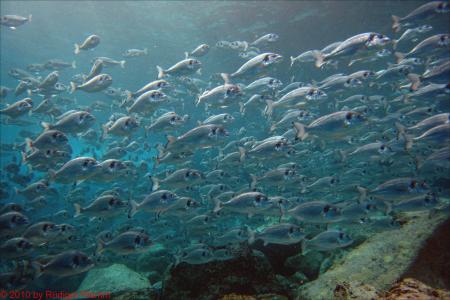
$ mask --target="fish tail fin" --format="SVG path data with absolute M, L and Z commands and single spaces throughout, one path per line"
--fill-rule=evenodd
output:
M 396 50 L 397 48 L 398 40 L 394 39 L 392 41 L 393 49 Z
M 130 210 L 128 214 L 128 217 L 131 218 L 136 214 L 138 206 L 137 202 L 133 200 L 130 200 L 129 202 L 130 206 Z
M 255 236 L 256 234 L 254 230 L 253 230 L 249 227 L 247 227 L 247 231 L 249 238 L 248 237 L 248 242 L 250 245 L 254 243 L 255 241 Z
M 347 160 L 348 156 L 347 157 L 347 152 L 343 150 L 339 150 L 338 153 L 340 157 L 340 161 L 343 162 L 345 162 Z
M 401 28 L 400 21 L 400 17 L 396 16 L 397 15 L 392 15 L 392 19 L 393 23 L 392 28 L 394 32 L 399 32 Z
M 74 93 L 77 87 L 75 83 L 76 82 L 70 82 L 70 91 L 69 89 L 70 94 Z
M 385 215 L 389 215 L 392 211 L 392 204 L 388 202 L 384 202 L 384 203 L 386 207 L 385 211 Z
M 21 151 L 21 157 L 22 159 L 21 164 L 25 164 L 27 160 L 27 154 L 23 151 Z
M 28 19 L 27 17 L 28 21 L 28 22 L 32 22 L 32 14 L 29 14 Z
M 222 78 L 223 79 L 225 84 L 229 84 L 231 80 L 230 79 L 230 75 L 227 73 L 222 73 L 220 74 Z
M 75 47 L 74 54 L 76 54 L 76 55 L 80 53 L 80 46 L 79 45 L 75 43 L 74 46 Z
M 166 74 L 163 69 L 164 68 L 159 67 L 161 66 L 156 66 L 158 73 L 158 79 L 160 79 L 166 76 Z
M 273 123 L 270 128 L 270 132 L 276 131 L 274 130 L 277 128 L 276 123 Z
M 144 52 L 145 55 L 148 55 L 148 48 L 144 48 L 143 52 Z
M 72 64 L 71 65 L 73 69 L 76 69 L 76 61 L 72 61 Z
M 100 138 L 102 141 L 107 137 L 108 133 L 108 126 L 104 125 L 102 125 L 102 134 Z
M 34 277 L 35 279 L 41 276 L 44 270 L 44 265 L 43 265 L 38 262 L 32 262 L 32 264 L 31 265 L 35 272 Z
M 33 143 L 31 139 L 29 138 L 27 138 L 25 139 L 26 151 L 31 151 L 33 148 Z
M 16 197 L 16 196 L 20 194 L 20 190 L 16 187 L 14 187 L 12 198 L 13 201 Z
M 239 152 L 240 156 L 239 158 L 240 162 L 243 162 L 245 160 L 246 152 L 245 148 L 241 147 L 238 147 Z
M 124 60 L 122 60 L 121 62 L 120 60 L 120 64 L 121 68 L 125 68 L 126 61 Z
M 412 148 L 413 144 L 413 139 L 408 135 L 404 134 L 402 135 L 405 141 L 405 150 L 408 151 Z
M 323 66 L 325 62 L 324 60 L 325 58 L 321 51 L 316 51 L 312 53 L 315 59 L 315 65 L 318 69 L 319 68 Z
M 243 102 L 239 102 L 238 105 L 239 103 L 239 110 L 242 116 L 243 114 L 244 116 L 245 110 L 245 106 Z
M 412 91 L 416 91 L 421 84 L 420 75 L 413 73 L 411 73 L 407 76 L 411 83 L 410 90 Z
M 105 249 L 105 244 L 102 240 L 98 239 L 100 240 L 97 240 L 97 243 L 96 254 L 101 254 Z
M 418 170 L 422 168 L 426 161 L 426 160 L 423 159 L 419 157 L 416 157 L 415 160 L 416 165 L 416 169 Z
M 134 98 L 134 94 L 130 91 L 127 90 L 126 93 L 127 96 L 126 101 L 129 101 Z
M 367 197 L 368 189 L 360 186 L 357 186 L 357 189 L 360 195 L 359 196 L 358 201 L 361 202 L 365 201 Z
M 406 127 L 399 122 L 395 122 L 395 126 L 397 130 L 397 139 L 400 139 L 400 136 L 405 135 L 406 129 Z
M 308 249 L 307 244 L 307 240 L 305 239 L 301 241 L 301 252 L 300 250 L 301 255 L 304 255 L 309 252 Z
M 265 111 L 266 116 L 270 117 L 272 115 L 274 106 L 274 101 L 272 100 L 266 100 L 266 104 L 267 104 Z
M 295 58 L 292 56 L 290 56 L 290 60 L 291 64 L 290 62 L 290 67 L 292 68 L 295 62 Z
M 46 131 L 50 129 L 51 128 L 51 124 L 47 122 L 41 122 L 41 126 L 43 127 L 44 131 Z
M 398 63 L 404 59 L 406 55 L 405 53 L 398 52 L 394 52 L 394 54 L 397 60 L 397 64 Z
M 222 202 L 219 200 L 215 198 L 214 201 L 215 206 L 213 210 L 214 214 L 215 213 L 219 212 L 222 208 Z
M 167 142 L 166 147 L 171 144 L 175 142 L 176 141 L 176 137 L 169 135 L 167 137 Z
M 247 51 L 247 50 L 249 46 L 248 42 L 244 41 L 244 51 L 243 49 L 244 52 Z
M 294 122 L 293 124 L 296 131 L 297 131 L 296 135 L 296 139 L 302 141 L 308 136 L 308 133 L 306 133 L 304 125 L 298 122 Z
M 153 184 L 152 189 L 152 191 L 154 191 L 158 190 L 160 186 L 159 179 L 154 176 L 152 176 L 151 179 Z
M 199 95 L 195 100 L 195 106 L 198 107 L 198 106 L 201 102 L 201 95 Z
M 49 180 L 54 180 L 56 176 L 56 171 L 52 169 L 50 169 L 48 170 Z
M 250 174 L 252 180 L 250 184 L 250 188 L 253 190 L 256 186 L 257 180 L 257 176 L 253 174 Z
M 77 203 L 72 204 L 74 205 L 75 212 L 74 217 L 75 218 L 79 217 L 81 213 L 81 205 Z

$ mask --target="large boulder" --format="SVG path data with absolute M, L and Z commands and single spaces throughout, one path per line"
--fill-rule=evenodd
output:
M 206 264 L 198 265 L 190 265 L 186 263 L 182 263 L 170 270 L 170 277 L 164 282 L 163 299 L 217 299 L 233 293 L 240 295 L 255 295 L 268 294 L 287 295 L 288 291 L 291 287 L 285 285 L 290 283 L 275 274 L 270 264 L 264 254 L 254 250 L 231 260 L 225 261 L 214 261 Z
M 427 213 L 419 214 L 416 218 L 412 219 L 400 228 L 393 230 L 379 233 L 370 238 L 358 247 L 349 252 L 345 258 L 334 265 L 325 273 L 320 275 L 318 279 L 308 283 L 298 288 L 297 299 L 311 299 L 315 300 L 326 299 L 333 299 L 333 293 L 337 287 L 345 285 L 354 286 L 363 283 L 369 283 L 374 290 L 381 291 L 385 291 L 395 282 L 402 278 L 414 263 L 420 251 L 435 232 L 439 225 L 444 223 L 448 216 L 447 212 L 435 213 L 432 217 Z
M 124 265 L 120 264 L 114 264 L 105 268 L 94 268 L 89 271 L 78 289 L 77 293 L 80 295 L 83 291 L 87 291 L 93 293 L 107 292 L 116 297 L 121 297 L 125 294 L 130 295 L 151 295 L 151 284 L 148 279 L 140 274 L 135 272 Z

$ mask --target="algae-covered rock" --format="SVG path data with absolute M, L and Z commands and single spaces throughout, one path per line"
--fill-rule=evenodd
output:
M 411 278 L 407 278 L 396 284 L 386 293 L 386 295 L 382 300 L 401 300 L 416 299 L 439 300 L 445 300 L 450 299 L 450 292 L 442 290 L 432 288 L 421 282 L 417 280 Z
M 135 272 L 124 265 L 120 264 L 114 264 L 106 268 L 94 268 L 89 271 L 78 289 L 78 292 L 82 291 L 97 292 L 107 292 L 112 294 L 129 293 L 136 291 L 147 290 L 151 289 L 151 285 L 147 278 Z
M 431 217 L 425 212 L 398 229 L 382 232 L 373 236 L 358 247 L 354 249 L 339 263 L 332 266 L 330 270 L 323 274 L 316 280 L 299 287 L 298 292 L 297 299 L 310 299 L 314 300 L 327 299 L 333 299 L 333 293 L 338 286 L 342 286 L 347 283 L 351 285 L 355 282 L 368 283 L 376 290 L 381 291 L 385 291 L 395 282 L 400 279 L 414 261 L 419 251 L 441 223 L 449 217 L 444 213 L 439 213 Z

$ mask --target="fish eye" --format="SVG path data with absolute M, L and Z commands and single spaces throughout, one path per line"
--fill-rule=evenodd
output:
M 207 251 L 203 251 L 202 254 L 203 257 L 205 257 L 207 253 L 205 252 Z
M 344 239 L 345 235 L 345 234 L 341 232 L 339 235 L 339 239 Z
M 417 184 L 417 181 L 413 180 L 412 180 L 410 184 L 410 188 L 416 188 Z M 411 162 L 408 163 L 411 164 Z
M 323 212 L 327 213 L 331 208 L 329 205 L 327 205 L 323 208 Z
M 166 193 L 164 193 L 161 195 L 161 199 L 166 200 L 168 197 Z
M 114 205 L 115 203 L 116 202 L 114 198 L 111 198 L 108 203 L 110 204 L 108 205 Z
M 432 108 L 431 107 L 427 109 L 427 112 L 432 112 Z
M 205 217 L 204 221 L 206 224 L 209 220 L 209 217 L 207 217 L 209 216 Z
M 289 175 L 289 170 L 285 170 L 284 175 Z
M 138 234 L 138 236 L 136 236 L 135 241 L 134 239 L 135 244 L 140 244 L 141 242 L 141 238 Z
M 262 199 L 261 195 L 257 195 L 255 198 L 255 201 L 259 203 Z
M 348 113 L 347 113 L 345 117 L 347 120 L 351 120 L 352 119 L 352 115 L 354 115 L 350 112 Z
M 110 168 L 114 168 L 116 166 L 116 162 L 114 161 L 110 163 Z
M 294 227 L 290 227 L 289 229 L 289 233 L 291 233 L 291 235 L 294 231 Z

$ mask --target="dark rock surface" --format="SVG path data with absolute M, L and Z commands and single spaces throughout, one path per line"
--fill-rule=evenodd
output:
M 254 251 L 245 254 L 232 260 L 224 261 L 216 261 L 201 265 L 190 265 L 183 262 L 170 270 L 170 275 L 164 284 L 163 299 L 218 299 L 223 296 L 232 293 L 248 295 L 254 295 L 274 293 L 275 294 L 288 296 L 289 290 L 293 287 L 287 286 L 290 282 L 276 275 L 266 257 L 261 253 Z

